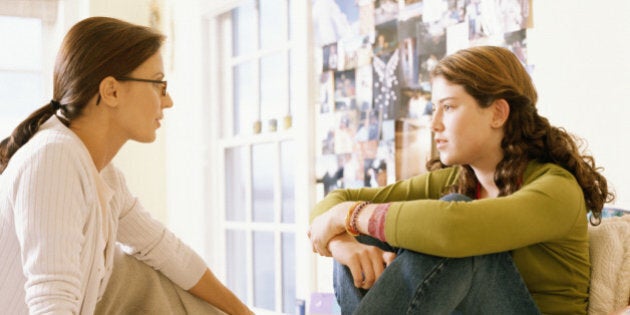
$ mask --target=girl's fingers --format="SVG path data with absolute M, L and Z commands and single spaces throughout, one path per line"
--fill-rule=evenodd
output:
M 361 256 L 361 266 L 363 270 L 363 276 L 360 282 L 357 286 L 364 289 L 370 289 L 376 280 L 375 271 L 372 264 L 372 258 L 365 256 Z M 357 279 L 355 279 L 355 286 L 357 283 Z
M 396 253 L 385 251 L 384 250 L 382 257 L 384 261 L 386 266 L 390 266 L 388 265 L 391 264 L 396 257 L 397 256 Z

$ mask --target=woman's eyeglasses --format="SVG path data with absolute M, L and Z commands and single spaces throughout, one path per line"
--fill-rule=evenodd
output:
M 161 84 L 162 86 L 162 96 L 166 96 L 167 94 L 167 81 L 159 80 L 142 79 L 138 78 L 126 77 L 116 77 L 115 79 L 119 81 L 129 81 L 144 82 L 156 84 Z

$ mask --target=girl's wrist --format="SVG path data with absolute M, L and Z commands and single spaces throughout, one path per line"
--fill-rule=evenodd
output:
M 369 230 L 369 220 L 371 217 L 377 204 L 368 204 L 370 205 L 366 205 L 364 209 L 359 213 L 357 226 L 359 234 L 370 235 Z
M 346 222 L 348 210 L 354 205 L 354 202 L 343 202 L 336 207 L 334 214 L 331 218 L 331 222 L 328 223 L 341 233 L 345 232 L 346 228 Z

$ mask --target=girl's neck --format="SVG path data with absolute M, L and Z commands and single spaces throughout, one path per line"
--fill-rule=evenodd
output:
M 473 168 L 474 172 L 479 184 L 477 188 L 477 199 L 490 198 L 496 198 L 499 194 L 499 189 L 496 185 L 494 179 L 495 169 L 485 171 Z

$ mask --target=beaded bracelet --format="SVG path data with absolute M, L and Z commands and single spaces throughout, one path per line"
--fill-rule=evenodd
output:
M 367 205 L 370 203 L 366 201 L 359 201 L 350 207 L 345 221 L 345 226 L 347 233 L 353 236 L 357 236 L 360 235 L 357 225 L 359 212 Z

